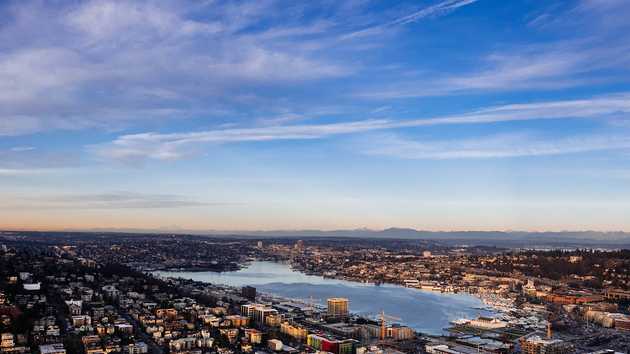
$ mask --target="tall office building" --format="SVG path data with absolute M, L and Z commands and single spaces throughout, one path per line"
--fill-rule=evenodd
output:
M 277 310 L 262 304 L 245 304 L 241 306 L 241 312 L 242 316 L 249 317 L 252 321 L 258 325 L 265 325 L 265 319 L 270 316 L 275 316 L 279 314 Z
M 345 318 L 349 316 L 348 304 L 349 302 L 347 298 L 328 298 L 327 301 L 327 316 L 330 318 Z
M 271 308 L 264 306 L 259 306 L 254 309 L 253 316 L 253 321 L 259 325 L 265 325 L 265 319 L 270 316 L 278 315 L 278 311 L 272 308 Z
M 252 301 L 255 301 L 256 297 L 256 289 L 255 287 L 247 286 L 243 286 L 241 292 L 242 297 L 243 297 Z

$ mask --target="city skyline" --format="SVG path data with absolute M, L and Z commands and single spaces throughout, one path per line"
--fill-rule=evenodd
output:
M 195 2 L 102 0 L 69 2 L 9 1 L 0 4 L 0 77 L 0 229 L 41 230 L 137 229 L 160 230 L 324 230 L 401 227 L 422 230 L 512 230 L 535 231 L 588 230 L 630 232 L 630 43 L 624 36 L 630 28 L 630 3 L 618 0 L 533 1 L 441 0 L 378 2 L 355 0 L 288 4 L 276 1 Z

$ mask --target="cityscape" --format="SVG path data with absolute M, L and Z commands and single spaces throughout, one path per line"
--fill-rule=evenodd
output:
M 0 354 L 630 354 L 630 0 L 0 0 Z
M 330 238 L 298 239 L 145 234 L 6 232 L 0 234 L 2 261 L 1 273 L 2 352 L 13 353 L 422 353 L 624 353 L 630 348 L 630 250 L 613 249 L 509 249 L 492 246 L 445 246 L 436 241 Z M 438 299 L 432 306 L 457 306 L 461 296 L 470 316 L 459 317 L 458 311 L 444 318 L 430 310 L 414 311 L 421 303 L 406 304 L 405 292 L 427 294 Z M 267 287 L 306 288 L 301 297 L 292 297 L 279 290 L 268 291 Z M 339 296 L 318 297 L 340 291 Z M 355 311 L 366 306 L 369 311 Z

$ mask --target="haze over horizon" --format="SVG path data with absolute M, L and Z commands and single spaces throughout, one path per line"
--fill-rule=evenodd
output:
M 438 0 L 387 2 L 360 0 L 304 2 L 256 1 L 121 1 L 105 0 L 54 2 L 28 0 L 0 2 L 0 109 L 0 230 L 139 229 L 230 230 L 322 230 L 408 228 L 419 230 L 630 231 L 630 40 L 630 2 L 621 0 L 530 1 Z

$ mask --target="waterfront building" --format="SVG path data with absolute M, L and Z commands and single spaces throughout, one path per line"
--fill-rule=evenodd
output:
M 485 329 L 496 329 L 503 328 L 507 327 L 508 323 L 494 318 L 482 317 L 480 317 L 471 321 L 467 324 L 473 327 Z
M 521 352 L 524 354 L 567 354 L 575 352 L 573 346 L 566 342 L 558 339 L 543 338 L 538 335 L 532 335 L 534 336 L 524 337 L 520 339 Z
M 349 302 L 347 298 L 328 298 L 327 301 L 327 316 L 330 318 L 336 318 L 334 319 L 344 318 L 348 317 L 349 311 L 348 304 Z
M 452 349 L 447 345 L 445 344 L 438 344 L 430 343 L 425 346 L 425 351 L 430 354 L 465 354 L 465 353 Z
M 415 332 L 410 327 L 402 326 L 398 325 L 398 323 L 386 328 L 386 337 L 391 338 L 395 340 L 407 340 L 411 339 L 415 337 Z

